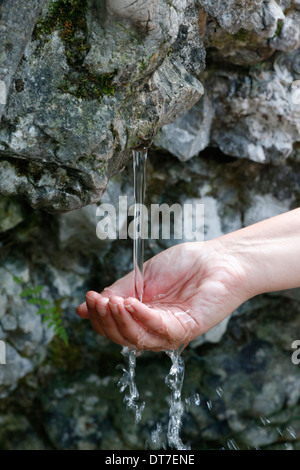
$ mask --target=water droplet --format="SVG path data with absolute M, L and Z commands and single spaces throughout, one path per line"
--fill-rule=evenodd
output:
M 163 429 L 161 424 L 159 423 L 157 423 L 156 429 L 151 432 L 151 440 L 153 444 L 159 445 L 160 443 L 162 431 Z
M 260 416 L 260 419 L 263 425 L 265 426 L 271 423 L 272 422 L 268 419 L 262 416 Z
M 280 427 L 277 427 L 276 429 L 280 436 L 283 436 L 283 433 Z
M 194 402 L 196 406 L 199 406 L 201 402 L 200 395 L 196 393 L 194 396 Z
M 233 439 L 229 439 L 227 442 L 227 446 L 229 450 L 240 450 L 237 444 Z
M 207 402 L 207 407 L 209 410 L 210 412 L 211 410 L 213 405 L 212 404 L 211 400 L 210 400 L 208 401 Z
M 286 427 L 286 430 L 294 440 L 295 439 L 297 438 L 295 429 L 291 426 L 287 426 L 289 427 Z

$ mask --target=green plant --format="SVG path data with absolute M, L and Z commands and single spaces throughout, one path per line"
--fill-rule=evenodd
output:
M 62 324 L 61 314 L 61 310 L 58 303 L 51 304 L 50 301 L 42 297 L 43 285 L 39 285 L 31 288 L 30 286 L 24 288 L 20 294 L 20 297 L 25 298 L 29 304 L 33 304 L 39 307 L 36 313 L 42 316 L 42 321 L 43 323 L 47 322 L 48 328 L 53 327 L 56 335 L 62 339 L 67 346 L 69 345 L 68 336 L 65 329 Z M 23 280 L 13 274 L 13 280 L 18 284 L 22 284 Z

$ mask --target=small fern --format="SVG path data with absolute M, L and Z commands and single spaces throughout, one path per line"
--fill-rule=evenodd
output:
M 51 305 L 50 301 L 41 297 L 41 295 L 43 288 L 42 284 L 34 287 L 27 287 L 20 293 L 20 297 L 25 298 L 29 304 L 33 304 L 39 307 L 36 313 L 42 316 L 42 322 L 44 323 L 48 322 L 47 325 L 49 328 L 53 326 L 55 334 L 62 339 L 67 346 L 69 345 L 68 336 L 65 329 L 62 324 L 61 313 L 59 309 L 56 305 Z M 13 280 L 18 284 L 22 284 L 23 280 L 13 274 Z

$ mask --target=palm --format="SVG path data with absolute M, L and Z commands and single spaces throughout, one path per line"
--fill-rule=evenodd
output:
M 227 285 L 233 285 L 236 274 L 217 253 L 215 249 L 206 246 L 206 250 L 194 251 L 195 244 L 185 244 L 176 246 L 159 254 L 144 264 L 144 283 L 143 304 L 133 297 L 133 272 L 103 291 L 102 295 L 93 293 L 96 308 L 88 304 L 89 313 L 93 326 L 99 333 L 107 336 L 117 343 L 140 349 L 160 350 L 165 349 L 176 349 L 209 329 L 228 315 L 244 300 L 233 294 Z M 100 304 L 102 310 L 104 314 L 101 319 L 96 311 Z

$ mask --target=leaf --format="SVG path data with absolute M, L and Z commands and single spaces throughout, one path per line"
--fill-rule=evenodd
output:
M 20 297 L 25 297 L 32 296 L 33 292 L 33 290 L 29 287 L 25 289 L 20 293 Z
M 47 309 L 43 307 L 41 307 L 41 309 L 40 307 L 36 313 L 39 315 L 41 315 L 47 312 Z
M 68 336 L 64 328 L 62 327 L 58 334 L 59 337 L 63 340 L 67 347 L 68 345 L 69 347 L 69 343 Z
M 50 302 L 46 299 L 40 299 L 40 305 L 43 306 L 50 305 Z
M 41 285 L 39 285 L 35 287 L 34 288 L 33 290 L 36 295 L 40 293 L 43 289 L 43 286 Z
M 21 284 L 22 283 L 22 279 L 14 275 L 13 278 L 14 282 L 18 283 L 16 284 Z
M 33 304 L 40 305 L 40 299 L 38 298 L 32 298 L 28 300 L 28 303 Z
M 46 315 L 42 318 L 42 322 L 44 323 L 51 319 L 51 316 L 50 315 Z
M 56 309 L 56 307 L 54 306 L 49 308 L 48 307 L 47 311 L 50 315 L 51 314 L 55 313 Z

